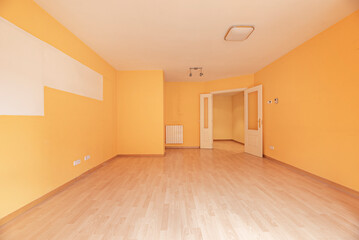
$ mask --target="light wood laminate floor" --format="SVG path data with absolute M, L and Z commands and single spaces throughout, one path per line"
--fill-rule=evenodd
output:
M 359 239 L 359 200 L 344 194 L 310 178 L 296 173 L 271 161 L 243 153 L 243 146 L 233 142 L 215 142 L 215 150 L 185 149 L 166 149 L 166 157 L 119 157 L 86 177 L 81 179 L 62 192 L 27 212 L 0 228 L 0 240 L 58 240 L 77 239 L 92 240 L 109 239 L 113 240 L 130 239 L 156 240 L 199 239 L 215 240 L 240 239 L 246 240 L 271 239 L 355 240 Z

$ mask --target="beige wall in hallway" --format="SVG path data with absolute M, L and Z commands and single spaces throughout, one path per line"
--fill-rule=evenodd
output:
M 232 97 L 232 139 L 238 142 L 243 143 L 244 143 L 244 92 L 240 92 L 233 96 Z
M 213 139 L 215 140 L 232 139 L 232 96 L 228 95 L 214 95 L 213 98 Z
M 213 139 L 216 140 L 232 139 L 238 142 L 244 143 L 244 92 L 240 92 L 233 95 L 213 95 Z

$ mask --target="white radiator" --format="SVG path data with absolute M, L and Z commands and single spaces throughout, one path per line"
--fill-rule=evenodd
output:
M 166 125 L 166 144 L 183 144 L 183 125 Z

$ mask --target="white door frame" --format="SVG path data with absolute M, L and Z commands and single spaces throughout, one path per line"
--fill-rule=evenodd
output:
M 217 91 L 210 92 L 209 94 L 200 94 L 200 148 L 207 148 L 212 149 L 213 147 L 213 95 L 228 93 L 232 93 L 245 91 L 248 88 L 238 88 L 236 89 L 232 89 Z M 204 124 L 203 120 L 204 122 L 203 116 L 204 112 L 203 105 L 203 97 L 208 97 L 210 100 L 210 104 L 208 101 L 208 128 L 210 128 L 210 133 L 205 133 L 202 131 L 208 131 L 203 128 Z M 204 140 L 204 138 L 206 138 L 208 137 L 211 139 Z
M 226 90 L 216 91 L 211 92 L 211 94 L 215 95 L 216 94 L 231 93 L 237 92 L 241 92 L 247 89 L 248 88 L 238 88 L 236 89 L 230 89 Z

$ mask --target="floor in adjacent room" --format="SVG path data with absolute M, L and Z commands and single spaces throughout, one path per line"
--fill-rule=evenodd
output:
M 51 240 L 84 239 L 88 240 L 113 239 L 142 239 L 146 240 L 207 239 L 213 240 L 240 239 L 246 240 L 259 239 L 294 239 L 303 240 L 310 239 L 317 240 L 331 239 L 350 240 L 359 239 L 359 200 L 334 189 L 309 177 L 301 175 L 271 161 L 249 155 L 243 152 L 243 145 L 229 141 L 215 142 L 214 150 L 186 149 L 166 149 L 166 157 L 120 157 L 109 162 L 101 168 L 76 182 L 65 190 L 43 203 L 39 205 L 0 228 L 0 240 L 46 239 Z

